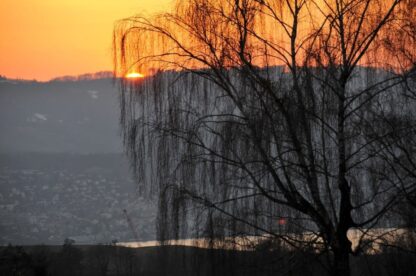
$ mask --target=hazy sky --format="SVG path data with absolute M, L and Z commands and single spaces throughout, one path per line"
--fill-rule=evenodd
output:
M 0 0 L 0 75 L 17 78 L 44 80 L 63 75 L 73 75 L 104 70 L 112 70 L 111 44 L 112 32 L 115 21 L 138 13 L 145 13 L 150 14 L 168 9 L 171 0 Z

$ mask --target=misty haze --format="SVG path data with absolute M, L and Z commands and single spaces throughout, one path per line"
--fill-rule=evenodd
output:
M 31 244 L 61 244 L 65 238 L 71 238 L 77 242 L 89 244 L 134 239 L 122 210 L 127 209 L 135 219 L 140 218 L 140 236 L 145 239 L 155 239 L 154 230 L 154 206 L 138 197 L 135 184 L 122 150 L 122 144 L 119 134 L 117 92 L 114 88 L 111 75 L 106 78 L 91 80 L 59 80 L 43 83 L 2 79 L 0 86 L 0 126 L 2 133 L 0 140 L 1 188 L 1 242 L 4 246 L 9 243 L 22 245 Z

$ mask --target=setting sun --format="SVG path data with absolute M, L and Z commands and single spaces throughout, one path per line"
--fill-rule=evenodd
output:
M 112 71 L 112 34 L 115 22 L 121 19 L 138 14 L 152 14 L 168 10 L 170 0 L 91 0 L 87 1 L 81 0 L 43 0 L 39 1 L 29 0 L 0 0 L 0 74 L 12 78 L 35 79 L 41 81 L 46 81 L 56 77 L 67 75 L 76 75 L 101 71 Z
M 144 78 L 144 75 L 140 73 L 134 72 L 127 74 L 125 77 L 129 79 L 131 79 Z

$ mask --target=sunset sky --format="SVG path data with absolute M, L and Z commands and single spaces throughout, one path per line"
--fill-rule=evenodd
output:
M 58 76 L 67 75 L 75 75 L 105 70 L 112 70 L 111 40 L 113 27 L 116 20 L 140 13 L 151 14 L 168 9 L 171 0 L 0 0 L 0 74 L 11 78 L 34 79 L 41 81 L 45 81 Z

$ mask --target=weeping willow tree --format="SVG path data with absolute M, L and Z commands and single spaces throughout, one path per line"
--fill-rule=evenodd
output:
M 281 241 L 285 246 L 300 248 L 311 247 L 328 257 L 327 268 L 332 275 L 350 275 L 349 259 L 351 254 L 358 254 L 363 247 L 362 238 L 353 246 L 347 235 L 349 230 L 361 231 L 364 237 L 370 228 L 391 226 L 398 222 L 388 218 L 389 211 L 406 197 L 396 179 L 386 177 L 393 168 L 390 164 L 392 156 L 384 153 L 403 142 L 401 132 L 407 137 L 415 134 L 415 104 L 404 99 L 414 74 L 415 54 L 415 39 L 411 34 L 414 23 L 414 6 L 411 1 L 382 0 L 187 0 L 177 2 L 173 11 L 150 17 L 135 16 L 118 22 L 114 34 L 114 59 L 116 73 L 122 76 L 132 71 L 146 73 L 146 78 L 134 80 L 122 79 L 120 101 L 124 142 L 142 194 L 159 198 L 158 235 L 161 241 L 186 237 L 202 237 L 212 246 L 244 248 L 266 239 Z M 386 118 L 398 118 L 407 123 L 391 128 L 386 127 Z

